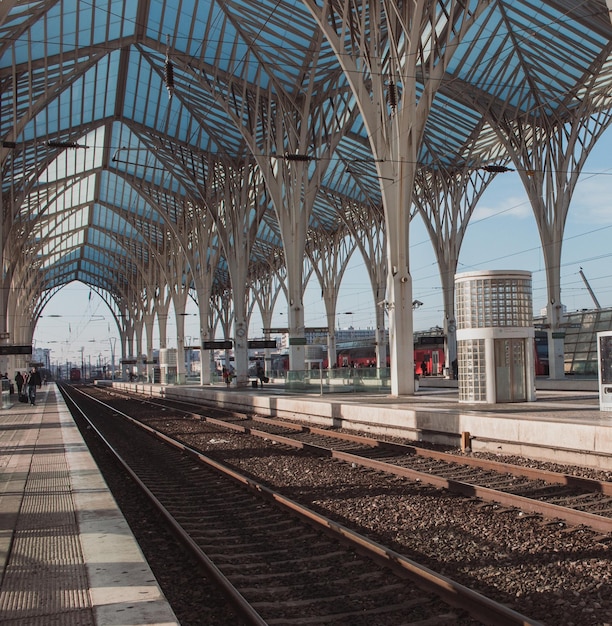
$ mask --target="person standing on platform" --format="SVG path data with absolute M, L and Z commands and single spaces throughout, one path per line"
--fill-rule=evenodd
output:
M 18 370 L 15 376 L 15 381 L 17 388 L 17 392 L 18 396 L 20 396 L 22 391 L 22 389 L 24 382 L 24 378 L 21 372 L 19 371 Z
M 42 386 L 42 380 L 40 374 L 37 369 L 33 367 L 27 379 L 28 393 L 28 397 L 31 404 L 35 406 L 36 394 L 36 389 Z
M 456 358 L 452 361 L 451 365 L 453 378 L 455 380 L 459 379 L 458 378 L 458 362 Z
M 223 379 L 226 384 L 227 387 L 229 387 L 231 383 L 232 377 L 231 372 L 224 366 L 223 365 L 222 375 Z

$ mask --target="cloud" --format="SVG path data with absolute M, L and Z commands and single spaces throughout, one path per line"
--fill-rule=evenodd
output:
M 475 211 L 471 219 L 471 223 L 487 219 L 504 215 L 508 217 L 513 217 L 521 219 L 531 218 L 533 214 L 531 207 L 525 195 L 514 195 L 508 196 L 500 194 L 498 198 L 488 198 L 480 202 Z
M 611 202 L 612 182 L 612 176 L 608 175 L 591 175 L 580 181 L 576 187 L 570 207 L 568 218 L 578 220 L 582 223 L 586 223 L 598 225 L 608 225 L 612 224 L 612 206 Z

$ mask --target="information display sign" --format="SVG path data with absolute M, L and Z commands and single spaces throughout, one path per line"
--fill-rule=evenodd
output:
M 307 341 L 306 338 L 302 337 L 290 337 L 289 340 L 289 345 L 292 346 L 303 346 L 307 345 Z
M 277 345 L 275 340 L 249 340 L 248 343 L 248 349 L 276 349 Z
M 600 406 L 600 410 L 605 411 L 612 411 L 612 331 L 606 331 L 597 333 L 598 372 Z
M 32 345 L 0 345 L 0 355 L 32 355 Z
M 232 349 L 233 346 L 232 341 L 204 341 L 201 347 L 205 350 L 226 349 Z

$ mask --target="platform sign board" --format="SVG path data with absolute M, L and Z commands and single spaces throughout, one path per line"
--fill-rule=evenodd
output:
M 276 349 L 277 345 L 275 340 L 248 340 L 248 349 Z
M 32 345 L 0 345 L 0 355 L 32 355 Z
M 290 337 L 289 340 L 289 345 L 292 346 L 303 346 L 307 345 L 307 341 L 305 337 Z
M 221 349 L 230 350 L 233 346 L 232 341 L 204 341 L 202 344 L 202 349 L 207 350 L 216 350 Z
M 597 333 L 598 374 L 600 406 L 600 410 L 605 411 L 612 411 L 612 331 L 606 331 Z

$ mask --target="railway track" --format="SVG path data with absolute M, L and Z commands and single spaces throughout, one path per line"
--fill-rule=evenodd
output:
M 62 390 L 70 406 L 93 416 L 91 423 L 144 488 L 188 547 L 196 552 L 200 561 L 219 584 L 248 624 L 381 624 L 537 624 L 528 618 L 414 562 L 385 546 L 376 543 L 232 469 L 148 427 L 144 427 L 153 437 L 135 434 L 134 429 L 143 427 L 120 414 L 116 406 L 107 405 L 73 390 Z
M 171 400 L 145 400 L 154 406 L 181 411 L 187 416 L 267 439 L 316 454 L 442 488 L 469 498 L 478 498 L 486 506 L 499 506 L 542 516 L 549 520 L 559 520 L 571 526 L 585 526 L 612 539 L 612 483 L 477 458 L 467 457 L 346 433 L 269 418 L 234 413 Z

